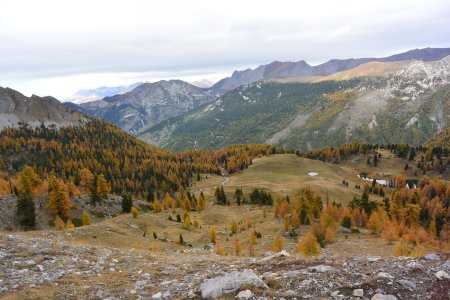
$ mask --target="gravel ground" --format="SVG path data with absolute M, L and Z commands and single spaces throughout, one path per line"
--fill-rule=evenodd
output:
M 227 290 L 221 288 L 220 292 L 225 299 L 232 299 L 237 295 L 242 298 L 253 299 L 390 299 L 388 298 L 376 298 L 375 294 L 391 295 L 399 299 L 449 299 L 450 281 L 447 275 L 450 269 L 449 255 L 429 255 L 423 258 L 392 258 L 366 257 L 342 258 L 330 256 L 311 259 L 303 259 L 299 257 L 267 254 L 263 257 L 254 258 L 232 257 L 219 257 L 203 249 L 176 250 L 166 253 L 77 245 L 70 243 L 71 233 L 59 234 L 52 232 L 41 232 L 34 235 L 15 235 L 0 233 L 0 297 L 7 299 L 36 299 L 40 298 L 67 299 L 202 299 L 202 288 L 209 284 L 207 279 L 216 278 L 215 285 L 226 279 L 236 285 L 237 289 Z M 263 288 L 237 282 L 233 276 L 245 270 L 252 272 L 269 287 Z

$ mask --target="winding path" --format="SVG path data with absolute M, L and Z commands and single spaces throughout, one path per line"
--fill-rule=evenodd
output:
M 199 188 L 191 192 L 191 194 L 194 194 L 202 191 L 215 189 L 216 188 L 221 185 L 223 186 L 224 185 L 230 180 L 230 176 L 226 176 L 223 169 L 221 175 L 223 179 L 219 184 L 205 187 L 201 188 Z

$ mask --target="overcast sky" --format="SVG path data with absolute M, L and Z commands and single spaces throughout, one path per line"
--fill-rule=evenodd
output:
M 61 99 L 68 97 L 81 88 L 93 88 L 104 85 L 111 86 L 142 81 L 155 81 L 161 79 L 178 78 L 190 81 L 205 79 L 216 80 L 230 74 L 234 69 L 253 68 L 274 60 L 287 61 L 305 60 L 311 64 L 318 64 L 333 58 L 384 56 L 416 48 L 431 47 L 450 47 L 450 0 L 380 0 L 368 1 L 364 0 L 262 1 L 241 0 L 237 1 L 153 0 L 104 1 L 92 0 L 63 1 L 59 0 L 0 0 L 0 86 L 8 86 L 26 94 L 51 95 Z

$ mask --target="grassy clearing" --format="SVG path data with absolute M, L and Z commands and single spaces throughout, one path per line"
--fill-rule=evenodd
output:
M 76 229 L 72 234 L 74 242 L 125 248 L 131 247 L 137 249 L 161 252 L 173 249 L 191 249 L 187 244 L 191 244 L 195 248 L 202 248 L 209 243 L 209 232 L 212 227 L 216 228 L 218 233 L 218 241 L 227 254 L 231 254 L 234 240 L 238 238 L 242 248 L 241 255 L 248 255 L 249 241 L 249 234 L 255 230 L 261 233 L 262 237 L 254 247 L 254 254 L 259 255 L 272 250 L 273 238 L 281 232 L 283 224 L 273 218 L 273 207 L 267 207 L 267 217 L 263 218 L 262 207 L 250 205 L 240 206 L 220 206 L 214 204 L 214 189 L 204 190 L 207 201 L 207 209 L 200 213 L 190 212 L 191 221 L 197 220 L 200 224 L 199 228 L 192 226 L 187 230 L 182 228 L 182 224 L 168 220 L 169 213 L 175 221 L 177 214 L 183 215 L 183 211 L 179 208 L 176 213 L 171 212 L 149 213 L 140 213 L 138 218 L 133 218 L 131 214 L 122 215 L 88 227 Z M 256 159 L 247 171 L 232 177 L 225 185 L 225 190 L 230 200 L 237 187 L 242 188 L 247 198 L 252 188 L 263 188 L 275 194 L 294 196 L 302 186 L 310 186 L 321 194 L 324 200 L 328 191 L 330 201 L 335 200 L 345 204 L 355 196 L 360 196 L 361 192 L 353 187 L 358 178 L 354 169 L 297 157 L 296 155 L 273 155 L 273 156 Z M 223 178 L 219 176 L 202 176 L 202 180 L 190 187 L 191 191 L 213 186 L 221 183 Z M 295 252 L 296 240 L 285 240 L 285 247 L 291 252 Z M 231 237 L 230 226 L 234 220 L 238 223 L 238 233 Z M 177 244 L 181 233 L 186 245 Z M 309 227 L 305 226 L 300 230 L 300 235 L 304 234 Z M 349 187 L 342 185 L 343 178 L 349 181 Z M 310 177 L 308 172 L 318 172 L 318 176 Z M 153 232 L 157 233 L 157 239 L 153 239 Z M 252 223 L 249 228 L 247 222 Z
M 361 192 L 354 188 L 355 183 L 359 181 L 354 171 L 348 168 L 343 168 L 339 165 L 325 163 L 320 161 L 312 160 L 298 157 L 292 154 L 284 154 L 256 159 L 247 171 L 237 176 L 232 177 L 225 187 L 226 192 L 230 193 L 239 187 L 243 189 L 244 194 L 248 194 L 252 188 L 262 188 L 276 194 L 285 195 L 289 195 L 292 199 L 300 188 L 304 186 L 309 186 L 320 194 L 324 200 L 328 192 L 330 201 L 340 202 L 347 204 L 355 196 L 360 196 Z M 349 181 L 348 188 L 341 183 L 344 179 Z M 312 177 L 307 174 L 310 172 L 318 172 L 317 176 Z

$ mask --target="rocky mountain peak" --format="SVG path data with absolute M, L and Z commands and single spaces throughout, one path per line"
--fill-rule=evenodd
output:
M 29 97 L 24 96 L 23 94 L 10 88 L 4 88 L 0 87 L 0 129 L 7 127 L 18 127 L 20 123 L 26 123 L 33 127 L 43 124 L 48 125 L 54 125 L 58 127 L 73 125 L 81 125 L 85 119 L 79 112 L 69 108 L 54 98 L 49 96 L 45 97 L 40 97 L 36 95 Z

